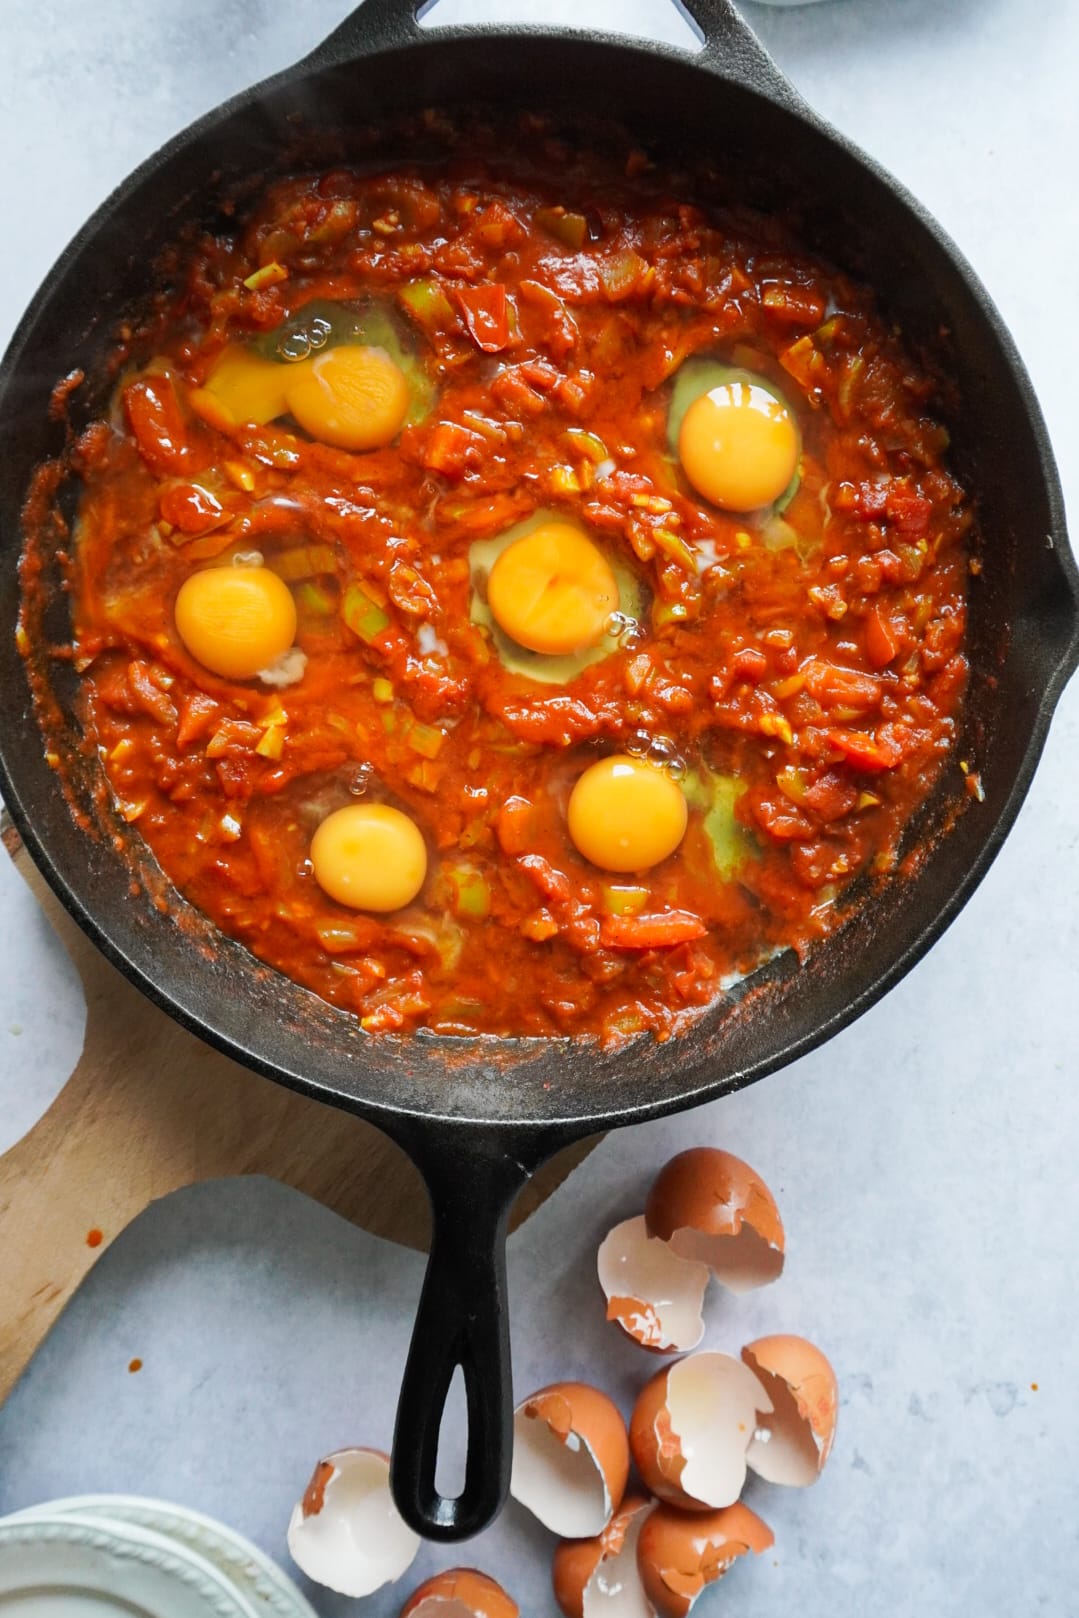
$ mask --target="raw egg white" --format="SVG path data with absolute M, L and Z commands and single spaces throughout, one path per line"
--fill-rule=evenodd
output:
M 603 869 L 619 872 L 641 871 L 667 858 L 680 845 L 687 826 L 688 813 L 685 799 L 678 785 L 660 767 L 628 755 L 612 755 L 588 767 L 575 784 L 568 804 L 568 829 L 575 846 L 586 859 Z
M 331 898 L 353 909 L 388 913 L 406 906 L 416 897 L 426 877 L 427 853 L 423 837 L 413 821 L 401 811 L 385 804 L 356 804 L 335 811 L 320 824 L 311 843 L 310 856 L 316 881 Z
M 771 391 L 748 380 L 730 380 L 708 390 L 693 401 L 682 419 L 677 448 L 685 475 L 698 493 L 717 506 L 730 511 L 749 512 L 772 504 L 787 488 L 796 472 L 800 450 L 799 432 L 790 410 Z
M 488 582 L 488 605 L 498 626 L 516 642 L 532 651 L 561 656 L 594 646 L 603 638 L 610 615 L 619 607 L 619 587 L 609 563 L 588 536 L 570 523 L 553 521 L 533 529 L 502 552 L 493 565 Z
M 206 569 L 193 574 L 182 584 L 175 603 L 175 622 L 178 634 L 189 654 L 210 671 L 233 680 L 248 680 L 273 663 L 292 646 L 296 634 L 297 616 L 294 600 L 286 584 L 275 573 L 262 566 L 231 566 Z
M 409 385 L 401 369 L 383 348 L 345 344 L 328 350 L 294 366 L 286 367 L 288 382 L 286 395 L 288 410 L 310 436 L 338 448 L 363 452 L 390 444 L 399 432 L 410 405 Z

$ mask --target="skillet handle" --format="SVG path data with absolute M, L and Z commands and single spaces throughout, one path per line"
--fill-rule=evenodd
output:
M 305 64 L 314 67 L 329 67 L 354 61 L 358 55 L 407 44 L 421 37 L 416 18 L 422 0 L 364 0 L 305 58 Z
M 507 1498 L 512 1455 L 512 1390 L 505 1261 L 506 1230 L 511 1204 L 532 1171 L 511 1153 L 497 1133 L 490 1145 L 486 1136 L 450 1126 L 432 1151 L 428 1143 L 413 1153 L 426 1180 L 432 1207 L 432 1236 L 429 1260 L 400 1392 L 391 1464 L 391 1487 L 400 1514 L 414 1530 L 429 1539 L 450 1542 L 474 1536 L 495 1518 Z M 464 1376 L 467 1410 L 467 1454 L 463 1492 L 454 1499 L 441 1495 L 435 1482 L 442 1417 L 451 1382 L 459 1366 Z
M 700 30 L 703 39 L 702 64 L 723 76 L 762 92 L 772 99 L 804 116 L 806 104 L 741 16 L 732 0 L 675 0 Z

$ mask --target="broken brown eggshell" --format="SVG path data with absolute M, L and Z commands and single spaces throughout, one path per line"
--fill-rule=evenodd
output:
M 552 1584 L 556 1601 L 565 1618 L 655 1618 L 655 1612 L 640 1583 L 637 1562 L 637 1549 L 641 1530 L 656 1502 L 641 1494 L 632 1494 L 624 1501 L 601 1534 L 584 1540 L 564 1539 L 555 1550 L 552 1567 Z
M 774 1282 L 783 1270 L 785 1245 L 783 1225 L 773 1195 L 756 1171 L 734 1155 L 715 1148 L 701 1147 L 684 1151 L 670 1160 L 655 1178 L 646 1203 L 645 1218 L 648 1234 L 667 1243 L 679 1258 L 708 1265 L 718 1281 L 737 1294 Z
M 759 1555 L 774 1543 L 773 1533 L 753 1511 L 739 1502 L 718 1510 L 690 1516 L 669 1505 L 658 1505 L 644 1523 L 638 1543 L 638 1569 L 643 1592 L 661 1618 L 686 1618 L 702 1591 L 726 1573 L 734 1561 L 749 1551 Z
M 773 1410 L 761 1416 L 747 1455 L 748 1465 L 765 1481 L 790 1486 L 807 1486 L 816 1481 L 828 1458 L 834 1439 L 838 1408 L 838 1384 L 832 1366 L 820 1350 L 806 1339 L 791 1335 L 771 1335 L 744 1346 L 741 1358 L 767 1391 Z
M 543 1388 L 518 1405 L 514 1417 L 514 1448 L 510 1493 L 548 1528 L 563 1538 L 585 1538 L 601 1533 L 624 1497 L 629 1467 L 629 1446 L 625 1423 L 615 1404 L 603 1393 L 584 1383 L 562 1382 Z
M 702 1307 L 711 1272 L 706 1264 L 678 1256 L 667 1241 L 649 1234 L 645 1218 L 639 1215 L 615 1226 L 601 1244 L 597 1258 L 597 1274 L 607 1301 L 607 1319 L 615 1321 L 633 1340 L 656 1353 L 685 1352 L 699 1344 L 704 1332 Z
M 762 1382 L 745 1363 L 721 1352 L 707 1351 L 687 1356 L 657 1373 L 641 1390 L 629 1425 L 632 1454 L 645 1485 L 659 1498 L 687 1512 L 716 1510 L 736 1502 L 745 1483 L 748 1451 L 762 1415 L 772 1414 L 772 1402 Z
M 426 1581 L 414 1591 L 401 1610 L 399 1618 L 519 1618 L 520 1607 L 493 1578 L 473 1568 L 454 1568 L 438 1573 Z
M 419 1549 L 419 1538 L 404 1522 L 393 1503 L 389 1482 L 389 1456 L 378 1450 L 355 1447 L 336 1451 L 318 1462 L 304 1494 L 293 1510 L 287 1533 L 288 1551 L 301 1570 L 317 1583 L 342 1595 L 363 1597 L 404 1575 Z

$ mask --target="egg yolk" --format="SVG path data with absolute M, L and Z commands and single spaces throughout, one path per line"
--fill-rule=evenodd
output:
M 181 640 L 191 656 L 212 672 L 234 680 L 248 680 L 270 665 L 294 644 L 297 616 L 294 600 L 286 584 L 268 568 L 230 566 L 207 569 L 193 574 L 182 584 L 175 603 L 175 624 Z
M 685 799 L 678 785 L 658 766 L 627 755 L 615 755 L 601 760 L 586 769 L 574 786 L 568 805 L 568 830 L 577 850 L 592 864 L 613 872 L 640 871 L 660 862 L 676 850 L 686 831 L 688 813 Z
M 239 345 L 229 345 L 222 353 L 205 385 L 205 391 L 213 395 L 237 424 L 246 423 L 264 424 L 286 413 L 286 385 L 290 378 L 290 367 L 264 358 Z
M 316 880 L 328 895 L 341 904 L 360 911 L 391 912 L 407 905 L 417 896 L 426 876 L 427 854 L 424 839 L 413 821 L 400 811 L 384 804 L 349 805 L 329 815 L 318 827 L 311 844 L 310 855 Z
M 568 523 L 550 522 L 537 527 L 503 551 L 493 565 L 488 581 L 488 606 L 499 627 L 518 644 L 536 652 L 562 656 L 595 645 L 602 639 L 609 616 L 619 607 L 618 585 L 609 563 L 588 537 Z
M 363 451 L 385 446 L 397 436 L 409 408 L 410 396 L 406 377 L 387 352 L 377 347 L 343 345 L 328 350 L 295 367 L 285 367 L 294 377 L 287 387 L 287 406 L 294 418 L 313 438 L 346 450 Z
M 798 429 L 789 409 L 768 390 L 745 381 L 734 381 L 715 387 L 694 400 L 686 412 L 679 434 L 679 457 L 688 480 L 698 492 L 715 505 L 730 511 L 747 512 L 772 504 L 784 491 L 795 475 L 800 449 Z

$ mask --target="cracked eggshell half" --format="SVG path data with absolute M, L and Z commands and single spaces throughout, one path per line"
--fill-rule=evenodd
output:
M 644 1347 L 658 1353 L 685 1352 L 697 1346 L 704 1333 L 702 1306 L 710 1275 L 707 1264 L 679 1257 L 665 1240 L 650 1236 L 643 1215 L 615 1225 L 601 1244 L 597 1259 L 598 1278 L 607 1300 L 607 1319 L 616 1321 L 625 1333 Z
M 401 1610 L 399 1618 L 519 1618 L 520 1607 L 493 1578 L 473 1568 L 456 1568 L 442 1571 L 426 1581 L 414 1591 Z
M 603 1393 L 583 1383 L 561 1382 L 537 1391 L 517 1407 L 514 1417 L 514 1449 L 510 1493 L 548 1528 L 563 1538 L 583 1538 L 600 1533 L 622 1501 L 628 1476 L 629 1448 L 625 1423 L 615 1404 Z
M 649 1233 L 668 1243 L 679 1257 L 707 1264 L 718 1281 L 737 1294 L 775 1281 L 784 1267 L 785 1232 L 774 1197 L 757 1172 L 737 1157 L 715 1148 L 701 1147 L 681 1152 L 668 1162 L 654 1181 L 646 1203 L 645 1217 Z
M 638 1571 L 637 1550 L 641 1531 L 656 1502 L 640 1494 L 633 1494 L 624 1501 L 601 1534 L 585 1540 L 564 1539 L 556 1549 L 552 1566 L 552 1583 L 556 1601 L 565 1618 L 656 1618 L 654 1609 L 644 1592 Z
M 288 1549 L 295 1563 L 315 1582 L 342 1595 L 360 1598 L 403 1576 L 414 1559 L 421 1541 L 401 1518 L 393 1502 L 389 1482 L 389 1457 L 383 1452 L 366 1448 L 345 1448 L 319 1461 L 301 1501 L 294 1508 L 287 1532 Z
M 759 1554 L 771 1547 L 775 1538 L 765 1523 L 743 1504 L 736 1503 L 720 1510 L 689 1516 L 668 1505 L 659 1505 L 644 1523 L 638 1543 L 638 1569 L 643 1590 L 661 1618 L 685 1618 L 704 1589 L 724 1575 L 735 1560 L 749 1551 Z
M 761 1418 L 747 1455 L 748 1466 L 761 1478 L 771 1483 L 805 1487 L 815 1482 L 827 1460 L 834 1440 L 838 1409 L 838 1383 L 831 1364 L 817 1347 L 799 1336 L 777 1335 L 761 1338 L 743 1348 L 742 1359 L 765 1387 L 772 1403 L 772 1411 Z
M 656 1374 L 641 1391 L 631 1418 L 630 1439 L 633 1457 L 645 1485 L 661 1499 L 685 1511 L 712 1511 L 737 1501 L 745 1482 L 748 1450 L 759 1424 L 759 1414 L 771 1415 L 773 1404 L 763 1384 L 747 1365 L 724 1353 L 708 1351 L 687 1356 Z

